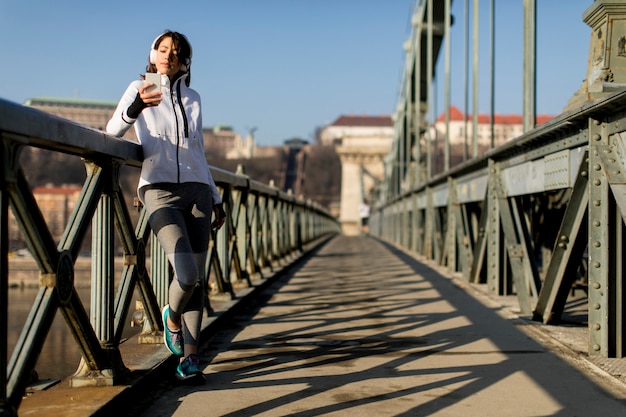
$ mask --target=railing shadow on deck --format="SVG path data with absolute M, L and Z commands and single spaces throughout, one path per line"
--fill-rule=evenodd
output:
M 0 187 L 0 327 L 0 415 L 15 415 L 57 311 L 61 313 L 82 356 L 78 369 L 68 380 L 71 386 L 109 386 L 121 383 L 129 372 L 120 348 L 124 326 L 130 315 L 134 292 L 138 292 L 143 306 L 142 329 L 138 339 L 141 344 L 163 343 L 160 309 L 166 302 L 171 273 L 164 254 L 152 234 L 143 210 L 133 222 L 127 194 L 136 192 L 120 188 L 120 169 L 125 166 L 139 169 L 142 161 L 141 147 L 137 144 L 44 112 L 0 99 L 0 124 L 2 168 Z M 221 192 L 227 216 L 226 225 L 218 232 L 213 231 L 207 262 L 207 298 L 227 301 L 236 297 L 235 287 L 251 287 L 271 274 L 298 260 L 320 241 L 340 232 L 338 222 L 322 207 L 244 176 L 211 167 L 212 174 Z M 25 175 L 20 156 L 21 150 L 31 147 L 79 157 L 85 162 L 86 177 L 77 203 L 60 238 L 54 239 Z M 15 348 L 10 353 L 7 338 L 7 317 L 10 312 L 8 247 L 9 211 L 13 215 L 39 269 L 39 291 Z M 74 283 L 74 266 L 91 229 L 91 298 L 89 315 L 77 294 Z M 124 263 L 121 272 L 115 270 L 114 238 L 120 241 Z

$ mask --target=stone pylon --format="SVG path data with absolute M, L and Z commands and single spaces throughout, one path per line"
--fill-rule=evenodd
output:
M 586 78 L 581 87 L 568 102 L 564 111 L 568 112 L 581 107 L 590 102 L 604 97 L 614 92 L 626 88 L 626 0 L 595 0 L 591 6 L 583 13 L 583 21 L 592 28 L 588 59 Z
M 367 196 L 378 180 L 382 181 L 384 177 L 384 157 L 389 153 L 391 146 L 391 137 L 382 137 L 374 137 L 344 138 L 341 145 L 335 148 L 341 160 L 342 174 L 340 211 L 340 220 L 343 234 L 350 236 L 359 235 L 360 231 L 360 225 L 359 206 Z

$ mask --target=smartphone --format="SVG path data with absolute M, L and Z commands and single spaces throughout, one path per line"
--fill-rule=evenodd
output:
M 145 81 L 154 84 L 153 86 L 149 87 L 144 91 L 148 92 L 161 91 L 161 75 L 157 73 L 146 73 L 145 76 Z

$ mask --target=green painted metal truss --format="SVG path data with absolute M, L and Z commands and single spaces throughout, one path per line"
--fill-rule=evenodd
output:
M 521 314 L 546 323 L 557 324 L 561 320 L 569 293 L 574 288 L 582 288 L 588 292 L 589 354 L 607 357 L 623 357 L 626 353 L 624 342 L 624 302 L 626 190 L 626 92 L 621 91 L 575 110 L 565 113 L 505 144 L 382 202 L 372 209 L 370 224 L 371 233 L 439 264 L 471 283 L 484 284 L 491 293 L 499 296 L 516 295 Z

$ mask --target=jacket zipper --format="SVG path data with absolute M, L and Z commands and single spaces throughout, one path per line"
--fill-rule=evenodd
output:
M 171 101 L 174 112 L 176 124 L 176 150 L 177 180 L 179 184 L 181 182 L 180 175 L 180 166 L 179 157 L 180 141 L 181 137 L 180 135 L 179 122 L 178 118 L 176 114 L 176 108 L 174 98 L 174 91 L 172 88 L 171 93 Z M 185 137 L 189 137 L 188 128 L 188 122 L 184 106 L 182 102 L 181 95 L 181 78 L 175 81 L 176 85 L 175 85 L 179 108 L 183 120 L 184 128 L 184 132 Z
M 181 86 L 182 82 L 179 78 L 177 85 L 177 92 L 179 105 L 181 112 L 183 120 L 184 126 L 184 133 L 185 137 L 189 138 L 189 132 L 188 121 L 187 117 L 182 100 L 181 91 Z
M 177 182 L 180 183 L 180 175 L 179 152 L 180 139 L 179 129 L 179 125 L 174 98 L 175 98 L 173 88 L 170 91 L 170 98 L 172 107 L 174 114 L 176 130 L 176 160 L 177 178 Z

